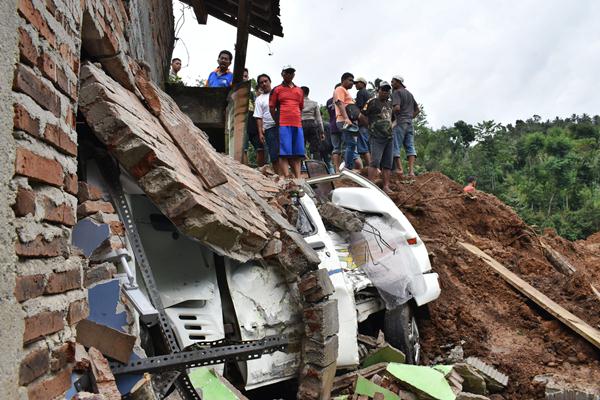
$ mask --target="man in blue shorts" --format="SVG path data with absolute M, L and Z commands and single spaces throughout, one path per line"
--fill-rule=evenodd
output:
M 285 177 L 288 177 L 290 167 L 295 178 L 301 178 L 301 163 L 305 156 L 304 139 L 301 116 L 302 110 L 304 106 L 304 94 L 301 88 L 296 86 L 293 82 L 295 74 L 295 68 L 289 65 L 282 68 L 282 74 L 283 82 L 272 90 L 269 101 L 270 112 L 277 124 L 279 132 L 279 174 Z

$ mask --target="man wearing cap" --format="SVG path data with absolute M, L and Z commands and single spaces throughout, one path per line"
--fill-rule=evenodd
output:
M 209 75 L 207 82 L 207 87 L 230 87 L 232 83 L 233 79 L 233 73 L 228 69 L 231 64 L 233 56 L 231 52 L 227 50 L 222 50 L 219 54 L 217 62 L 218 62 L 218 67 L 213 71 Z
M 400 155 L 403 146 L 405 149 L 408 161 L 408 176 L 414 177 L 414 164 L 417 154 L 414 145 L 414 129 L 412 121 L 420 112 L 418 105 L 413 96 L 406 88 L 404 84 L 404 80 L 400 75 L 395 75 L 392 79 L 392 87 L 394 90 L 392 96 L 392 104 L 396 122 L 394 129 L 394 162 L 398 173 L 402 175 L 403 171 Z
M 355 105 L 355 102 L 348 91 L 354 84 L 354 75 L 346 71 L 341 77 L 341 85 L 335 89 L 333 97 L 336 113 L 336 123 L 337 127 L 342 133 L 342 139 L 345 143 L 344 160 L 346 168 L 350 169 L 357 168 L 361 168 L 362 164 L 360 158 L 357 153 L 357 142 L 356 137 L 358 134 L 358 126 L 355 125 L 348 114 L 348 105 Z
M 390 186 L 390 177 L 393 164 L 392 113 L 392 103 L 389 98 L 391 89 L 391 85 L 387 82 L 383 81 L 379 85 L 377 97 L 368 100 L 362 109 L 360 119 L 363 122 L 368 124 L 370 145 L 371 145 L 371 161 L 369 165 L 368 176 L 370 180 L 374 182 L 377 176 L 379 170 L 381 170 L 383 178 L 383 190 L 387 193 L 391 192 Z
M 369 138 L 368 127 L 359 120 L 358 122 L 359 128 L 359 134 L 357 138 L 357 152 L 363 158 L 366 165 L 369 165 L 371 160 L 371 156 L 369 148 Z M 357 90 L 356 101 L 356 106 L 361 110 L 363 109 L 370 97 L 368 90 L 366 89 L 367 83 L 366 79 L 362 77 L 353 79 Z
M 282 176 L 287 177 L 289 173 L 289 167 L 291 167 L 292 173 L 295 178 L 300 178 L 301 172 L 301 162 L 305 155 L 304 144 L 304 139 L 301 116 L 304 105 L 304 92 L 292 82 L 295 75 L 295 68 L 289 65 L 283 67 L 282 74 L 283 82 L 272 90 L 269 100 L 270 113 L 274 118 L 277 124 L 279 133 L 279 172 Z

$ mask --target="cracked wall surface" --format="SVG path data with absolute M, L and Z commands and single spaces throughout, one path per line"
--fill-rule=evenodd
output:
M 13 111 L 11 90 L 14 66 L 18 59 L 17 34 L 17 1 L 13 0 L 0 1 L 0 50 L 3 55 L 0 59 L 0 220 L 5 222 L 0 225 L 0 324 L 3 332 L 0 336 L 0 346 L 3 350 L 2 359 L 0 366 L 0 398 L 13 399 L 20 398 L 17 385 L 13 384 L 17 380 L 19 362 L 22 356 L 22 344 L 21 339 L 24 329 L 24 325 L 21 308 L 14 297 L 15 273 L 14 229 L 9 222 L 15 219 L 11 205 L 14 201 L 15 191 L 9 184 L 14 172 L 15 143 L 12 134 L 12 119 Z

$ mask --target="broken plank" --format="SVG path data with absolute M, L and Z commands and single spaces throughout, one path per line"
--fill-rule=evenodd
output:
M 562 255 L 552 248 L 544 243 L 541 239 L 540 244 L 542 248 L 543 253 L 546 258 L 555 269 L 562 273 L 566 275 L 572 275 L 576 270 Z
M 467 243 L 459 242 L 459 244 L 472 253 L 479 257 L 503 277 L 511 285 L 536 303 L 596 347 L 600 349 L 600 332 L 555 302 L 526 282 L 476 246 Z
M 77 334 L 76 338 L 77 342 L 89 348 L 94 347 L 100 351 L 104 355 L 114 359 L 123 363 L 127 363 L 131 356 L 136 337 L 119 331 L 104 325 L 101 325 L 87 319 L 79 322 L 77 326 Z

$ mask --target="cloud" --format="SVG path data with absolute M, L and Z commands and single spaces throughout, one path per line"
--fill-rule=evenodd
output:
M 281 10 L 285 38 L 277 38 L 270 44 L 252 37 L 249 41 L 247 65 L 253 77 L 265 71 L 277 83 L 282 65 L 293 63 L 298 70 L 296 76 L 297 83 L 311 87 L 311 97 L 323 104 L 331 95 L 333 87 L 343 72 L 349 71 L 373 81 L 377 77 L 388 79 L 395 74 L 403 75 L 409 88 L 426 109 L 431 126 L 450 125 L 460 119 L 474 123 L 486 119 L 507 123 L 537 114 L 545 118 L 564 117 L 576 113 L 598 114 L 600 107 L 599 85 L 596 71 L 600 70 L 600 30 L 596 27 L 600 16 L 600 2 L 589 0 L 566 2 L 556 0 L 488 1 L 469 0 L 387 1 L 367 2 L 355 0 L 281 0 Z M 210 17 L 207 25 L 198 25 L 189 11 L 180 34 L 190 53 L 190 65 L 184 69 L 184 77 L 205 77 L 216 67 L 216 54 L 223 48 L 234 49 L 236 29 Z M 187 56 L 182 44 L 177 44 L 174 54 L 186 62 Z M 175 0 L 175 17 L 180 15 L 179 3 Z

